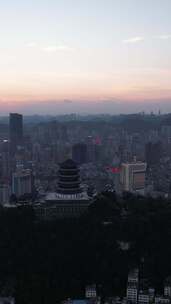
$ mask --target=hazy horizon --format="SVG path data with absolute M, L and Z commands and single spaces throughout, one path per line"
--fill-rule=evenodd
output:
M 171 101 L 165 101 L 161 103 L 160 101 L 153 101 L 137 102 L 137 103 L 129 101 L 124 102 L 122 101 L 103 100 L 99 101 L 79 101 L 66 100 L 62 101 L 50 101 L 30 102 L 29 104 L 15 103 L 11 103 L 5 104 L 2 110 L 2 103 L 0 106 L 0 116 L 7 116 L 11 112 L 16 112 L 20 113 L 24 115 L 60 115 L 76 113 L 77 114 L 110 114 L 114 115 L 123 114 L 129 114 L 143 112 L 148 113 L 152 112 L 157 113 L 160 111 L 162 113 L 167 113 L 171 112 Z

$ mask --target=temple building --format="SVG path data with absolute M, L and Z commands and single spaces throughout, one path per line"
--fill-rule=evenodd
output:
M 69 159 L 68 160 L 61 164 L 59 171 L 58 191 L 58 194 L 60 198 L 69 199 L 74 199 L 81 198 L 83 193 L 82 194 L 82 190 L 80 186 L 80 179 L 79 170 L 76 164 L 73 160 Z
M 60 165 L 58 176 L 58 187 L 57 192 L 48 192 L 42 200 L 35 204 L 34 208 L 37 216 L 40 219 L 48 220 L 52 219 L 61 218 L 74 218 L 78 217 L 86 211 L 91 202 L 88 196 L 86 191 L 82 188 L 80 178 L 80 173 L 79 168 L 75 162 L 71 159 L 68 160 L 61 164 Z

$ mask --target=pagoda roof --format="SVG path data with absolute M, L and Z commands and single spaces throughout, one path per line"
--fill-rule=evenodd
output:
M 77 169 L 77 164 L 71 159 L 67 159 L 66 161 L 61 164 L 61 169 Z

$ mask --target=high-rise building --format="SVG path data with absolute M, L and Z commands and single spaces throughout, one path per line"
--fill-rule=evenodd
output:
M 20 114 L 16 113 L 12 113 L 10 114 L 9 129 L 9 133 L 10 143 L 11 151 L 13 154 L 16 150 L 17 146 L 22 145 L 23 139 L 23 116 Z
M 19 197 L 25 194 L 31 194 L 32 192 L 32 174 L 30 169 L 18 169 L 14 174 L 13 172 L 12 179 L 12 193 Z
M 136 162 L 128 163 L 123 163 L 121 167 L 120 182 L 121 182 L 122 190 L 122 191 L 126 191 L 134 193 L 142 193 L 143 195 L 145 188 L 145 181 L 147 164 L 142 162 L 140 162 L 134 161 Z
M 147 143 L 145 147 L 145 151 L 146 161 L 149 166 L 152 165 L 160 164 L 159 163 L 162 156 L 162 144 L 163 143 L 159 142 L 154 143 L 150 142 L 148 143 Z
M 129 272 L 128 278 L 127 289 L 127 301 L 131 303 L 136 304 L 138 300 L 138 296 L 139 280 L 139 270 L 137 269 L 133 269 L 133 270 Z
M 0 204 L 4 205 L 5 204 L 9 203 L 11 191 L 10 189 L 10 185 L 7 183 L 0 183 Z
M 87 149 L 87 161 L 90 162 L 95 162 L 95 144 L 93 140 L 93 137 L 92 136 L 88 136 L 86 141 Z
M 9 178 L 10 174 L 10 165 L 9 148 L 9 141 L 7 140 L 3 140 L 0 144 L 0 152 L 1 168 L 1 177 L 4 178 Z
M 87 162 L 87 145 L 83 143 L 77 143 L 79 144 L 75 144 L 72 148 L 72 159 L 78 164 L 83 164 Z

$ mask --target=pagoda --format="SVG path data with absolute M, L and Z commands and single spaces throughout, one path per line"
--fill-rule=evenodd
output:
M 57 192 L 65 197 L 67 196 L 65 195 L 71 196 L 77 198 L 82 192 L 82 190 L 80 184 L 80 172 L 78 167 L 75 162 L 71 159 L 69 159 L 60 165 L 60 166 L 58 178 L 58 188 Z
M 64 162 L 60 164 L 58 175 L 58 183 L 56 192 L 46 192 L 44 199 L 39 202 L 39 204 L 36 204 L 34 208 L 36 212 L 37 217 L 41 220 L 48 220 L 68 218 L 75 218 L 81 216 L 88 208 L 91 203 L 91 201 L 87 193 L 81 185 L 80 175 L 80 171 L 78 165 L 71 159 L 69 159 Z

